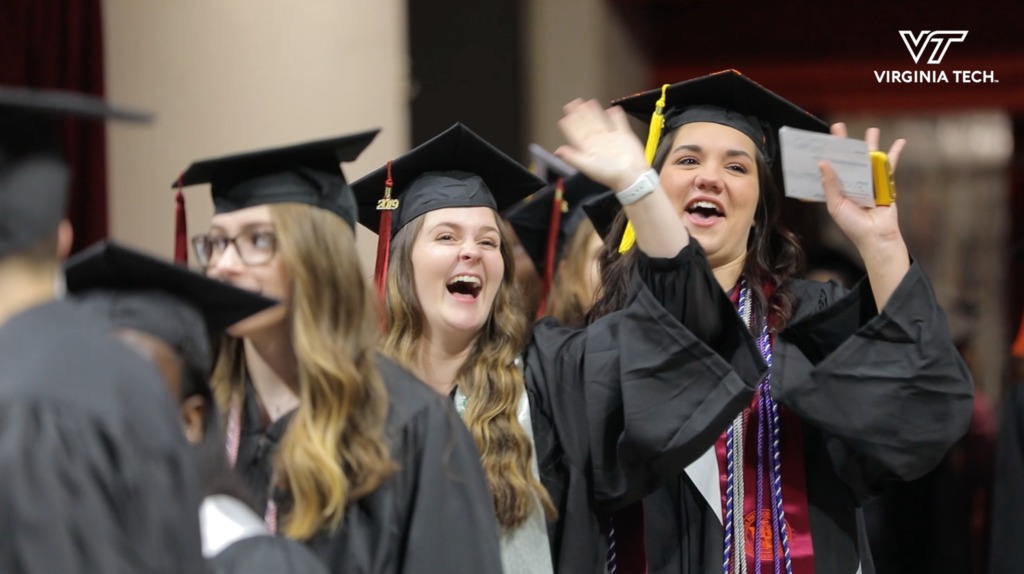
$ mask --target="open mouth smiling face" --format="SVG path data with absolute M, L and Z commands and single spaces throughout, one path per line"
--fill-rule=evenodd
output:
M 677 206 L 685 226 L 700 243 L 713 267 L 744 257 L 760 194 L 756 147 L 750 138 L 734 128 L 712 122 L 693 122 L 679 127 L 674 134 L 671 148 L 661 169 L 661 183 L 673 204 Z
M 426 214 L 412 249 L 412 260 L 416 293 L 427 322 L 431 329 L 439 332 L 452 331 L 463 333 L 475 333 L 485 324 L 492 310 L 497 291 L 504 278 L 504 262 L 500 249 L 501 238 L 498 228 L 497 214 L 491 208 L 481 207 L 439 209 Z
M 479 276 L 468 274 L 460 274 L 450 279 L 446 286 L 448 291 L 456 300 L 463 301 L 475 301 L 480 295 L 482 291 L 482 282 Z

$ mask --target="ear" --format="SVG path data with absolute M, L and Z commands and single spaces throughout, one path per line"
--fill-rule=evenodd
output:
M 63 218 L 58 226 L 57 235 L 57 256 L 59 261 L 64 261 L 70 253 L 72 247 L 74 235 L 73 234 L 73 228 L 69 220 Z
M 185 435 L 188 441 L 194 445 L 201 443 L 204 438 L 204 424 L 208 407 L 204 398 L 198 395 L 192 395 L 181 402 L 179 409 L 182 418 Z

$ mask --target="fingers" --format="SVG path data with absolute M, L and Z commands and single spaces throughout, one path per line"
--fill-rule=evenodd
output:
M 876 127 L 869 127 L 865 133 L 865 141 L 867 144 L 869 152 L 874 151 L 878 151 L 879 147 L 880 130 Z
M 570 145 L 577 147 L 604 129 L 604 119 L 598 117 L 599 111 L 595 114 L 594 105 L 590 102 L 577 99 L 565 105 L 563 109 L 565 114 L 558 124 L 560 129 Z
M 887 154 L 891 170 L 895 171 L 900 155 L 906 144 L 906 139 L 900 138 L 893 142 Z M 875 151 L 879 150 L 880 136 L 880 129 L 873 127 L 866 130 L 865 138 L 869 151 Z
M 609 117 L 614 128 L 618 131 L 629 133 L 632 131 L 629 123 L 628 116 L 620 106 L 615 106 L 606 110 L 606 113 Z
M 596 100 L 585 101 L 577 99 L 564 106 L 565 115 L 558 124 L 568 144 L 556 150 L 556 155 L 592 179 L 607 186 L 619 189 L 627 187 L 635 180 L 638 174 L 650 168 L 645 160 L 643 147 L 630 127 L 625 112 L 617 107 L 605 111 Z
M 563 145 L 558 148 L 554 151 L 554 155 L 564 161 L 575 169 L 581 170 L 582 164 L 580 159 L 581 152 L 574 147 Z
M 906 140 L 901 138 L 894 141 L 887 154 L 891 168 L 895 171 L 900 155 L 906 144 Z M 878 151 L 880 142 L 880 130 L 876 127 L 869 127 L 865 133 L 865 141 L 869 151 Z M 848 137 L 847 126 L 843 122 L 838 122 L 830 126 L 830 134 L 841 137 Z
M 577 97 L 579 98 L 574 98 L 569 102 L 562 106 L 562 114 L 567 116 L 573 113 L 584 104 L 588 102 L 581 97 Z
M 584 104 L 584 100 L 580 98 L 576 98 L 571 101 L 567 103 L 563 107 L 563 115 L 569 115 L 575 112 L 580 106 Z
M 906 139 L 901 138 L 894 141 L 888 153 L 888 157 L 891 169 L 895 172 L 899 157 L 906 145 Z
M 821 181 L 825 194 L 827 207 L 829 212 L 834 215 L 845 200 L 838 177 L 835 171 L 828 162 L 823 160 L 818 163 L 818 167 L 821 173 Z
M 601 105 L 595 100 L 587 100 L 575 99 L 564 106 L 565 115 L 559 122 L 559 127 L 570 144 L 575 147 L 580 147 L 591 138 L 608 132 L 612 126 Z

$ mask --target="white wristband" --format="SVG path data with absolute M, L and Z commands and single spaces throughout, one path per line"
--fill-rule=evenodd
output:
M 639 176 L 635 182 L 627 188 L 616 193 L 616 197 L 621 205 L 630 205 L 653 192 L 658 186 L 660 179 L 659 175 L 654 169 L 650 169 Z

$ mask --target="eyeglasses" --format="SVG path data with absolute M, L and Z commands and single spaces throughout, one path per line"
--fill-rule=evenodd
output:
M 237 254 L 242 263 L 247 266 L 257 266 L 266 264 L 272 259 L 276 252 L 276 236 L 273 231 L 265 230 L 247 230 L 233 237 L 207 234 L 199 235 L 192 238 L 193 249 L 200 265 L 205 268 L 216 264 L 230 246 L 234 246 Z

